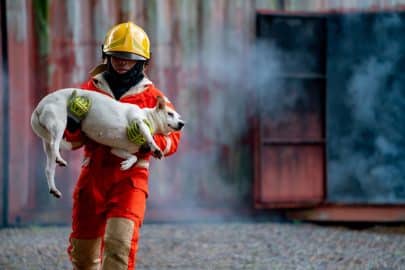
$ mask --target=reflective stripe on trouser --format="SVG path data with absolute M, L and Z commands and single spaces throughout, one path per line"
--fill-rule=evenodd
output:
M 136 251 L 138 247 L 139 231 L 139 226 L 132 220 L 125 218 L 114 217 L 108 219 L 107 222 L 106 231 L 104 237 L 104 250 L 103 255 L 102 270 L 121 270 L 134 269 Z
M 70 238 L 70 242 L 69 253 L 74 269 L 75 270 L 98 270 L 100 265 L 101 260 L 100 256 L 101 250 L 101 238 L 91 239 L 80 239 Z

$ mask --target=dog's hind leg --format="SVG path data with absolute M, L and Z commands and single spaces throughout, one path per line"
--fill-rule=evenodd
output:
M 61 166 L 66 166 L 67 162 L 61 157 L 60 152 L 60 147 L 66 125 L 67 119 L 65 109 L 61 109 L 61 108 L 55 105 L 50 105 L 43 109 L 38 119 L 39 123 L 46 131 L 47 136 L 45 137 L 49 143 L 50 151 L 52 151 L 55 158 L 55 162 Z
M 58 165 L 61 166 L 65 167 L 67 164 L 67 162 L 61 157 L 60 152 L 60 148 L 63 143 L 62 143 L 64 128 L 61 124 L 60 126 L 56 128 L 51 132 L 53 137 L 55 138 L 55 140 L 51 150 L 54 152 L 55 156 L 55 160 Z
M 43 139 L 43 144 L 44 150 L 46 154 L 46 167 L 45 172 L 47 179 L 48 184 L 49 192 L 55 196 L 55 197 L 60 198 L 62 194 L 61 193 L 56 187 L 55 182 L 54 175 L 55 177 L 56 161 L 56 156 L 52 150 L 52 144 L 54 144 L 54 142 L 51 143 L 44 140 Z
M 59 155 L 55 157 L 57 158 L 56 159 L 55 161 L 58 165 L 62 167 L 66 167 L 67 166 L 67 162 Z
M 119 157 L 124 159 L 125 160 L 121 162 L 121 170 L 126 170 L 132 167 L 137 161 L 137 157 L 134 155 L 125 150 L 116 148 L 112 148 L 111 151 L 111 153 Z
M 67 166 L 67 161 L 64 160 L 61 156 L 59 150 L 56 153 L 56 160 L 55 158 L 56 163 L 60 166 L 65 167 Z

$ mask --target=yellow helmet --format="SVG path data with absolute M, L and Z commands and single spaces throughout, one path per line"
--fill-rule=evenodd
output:
M 103 51 L 106 55 L 110 55 L 122 58 L 133 60 L 146 60 L 150 59 L 150 42 L 148 37 L 144 30 L 135 24 L 131 22 L 126 22 L 114 26 L 107 32 L 103 46 Z

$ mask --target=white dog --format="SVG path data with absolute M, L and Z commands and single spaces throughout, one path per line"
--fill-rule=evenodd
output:
M 119 102 L 112 98 L 98 92 L 71 88 L 56 91 L 44 97 L 39 103 L 33 112 L 31 118 L 31 125 L 34 132 L 42 139 L 44 150 L 46 154 L 46 165 L 45 172 L 50 193 L 57 197 L 61 197 L 61 193 L 56 187 L 54 177 L 55 173 L 56 163 L 62 166 L 66 166 L 67 162 L 60 156 L 60 144 L 71 149 L 71 144 L 63 141 L 63 135 L 67 122 L 67 112 L 68 100 L 75 90 L 77 95 L 89 98 L 92 104 L 88 113 L 81 123 L 81 129 L 89 138 L 101 144 L 111 147 L 111 152 L 115 155 L 124 159 L 120 166 L 122 170 L 128 169 L 136 163 L 137 157 L 131 153 L 139 151 L 139 146 L 129 141 L 127 137 L 127 128 L 130 122 L 135 121 L 155 157 L 160 158 L 164 155 L 153 139 L 151 132 L 145 121 L 149 121 L 151 130 L 155 133 L 167 134 L 173 131 L 179 130 L 185 125 L 179 114 L 174 110 L 167 106 L 165 101 L 162 97 L 158 97 L 158 102 L 155 108 L 146 108 L 142 109 L 133 104 Z

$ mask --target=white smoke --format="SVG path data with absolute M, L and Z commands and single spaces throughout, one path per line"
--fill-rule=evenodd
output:
M 347 90 L 342 89 L 342 95 L 347 94 L 344 103 L 350 111 L 345 123 L 339 123 L 346 126 L 346 133 L 341 137 L 337 138 L 338 134 L 330 134 L 330 140 L 327 141 L 334 146 L 329 148 L 328 181 L 328 197 L 333 201 L 388 203 L 401 201 L 405 201 L 405 191 L 402 179 L 405 172 L 403 169 L 404 161 L 402 145 L 403 141 L 401 134 L 404 130 L 400 118 L 404 108 L 400 104 L 403 97 L 402 82 L 394 75 L 399 73 L 398 66 L 401 53 L 401 40 L 398 35 L 403 24 L 401 18 L 395 14 L 379 16 L 373 23 L 371 37 L 375 40 L 364 44 L 364 52 L 347 48 L 351 55 L 362 61 L 348 61 L 346 65 L 351 65 L 352 74 L 347 83 Z M 350 30 L 350 24 L 354 28 L 362 23 L 360 16 L 344 22 L 348 28 L 344 29 L 354 37 L 355 33 Z M 348 45 L 342 40 L 342 47 Z M 357 57 L 357 53 L 362 53 L 361 58 Z
M 176 105 L 187 121 L 178 153 L 166 161 L 167 166 L 157 161 L 151 171 L 151 206 L 161 200 L 169 203 L 178 202 L 184 207 L 194 208 L 203 207 L 233 208 L 248 207 L 253 193 L 253 152 L 247 141 L 252 139 L 252 119 L 262 117 L 271 121 L 272 127 L 277 127 L 279 121 L 286 121 L 287 111 L 295 114 L 299 103 L 308 106 L 308 87 L 299 80 L 287 81 L 292 69 L 303 70 L 309 65 L 313 68 L 314 62 L 309 52 L 300 48 L 294 52 L 285 52 L 273 42 L 267 40 L 248 44 L 244 40 L 240 40 L 229 31 L 227 35 L 231 41 L 223 46 L 214 47 L 208 46 L 189 54 L 188 63 L 202 63 L 197 76 L 187 76 L 188 84 L 179 94 L 180 103 Z M 313 31 L 306 34 L 313 38 Z M 170 194 L 176 194 L 176 198 L 172 198 Z M 154 201 L 155 196 L 160 198 Z M 236 211 L 233 216 L 238 216 Z

